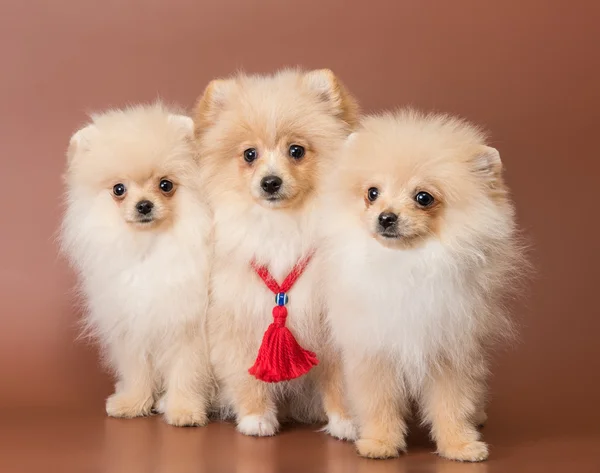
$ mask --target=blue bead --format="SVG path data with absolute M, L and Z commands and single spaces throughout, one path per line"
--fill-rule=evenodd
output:
M 288 297 L 286 293 L 280 292 L 282 293 L 277 293 L 275 297 L 275 301 L 277 305 L 282 306 L 286 305 L 288 302 Z

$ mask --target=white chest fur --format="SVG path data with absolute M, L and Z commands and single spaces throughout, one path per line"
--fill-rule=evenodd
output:
M 192 324 L 199 324 L 207 303 L 207 290 L 209 270 L 209 252 L 207 240 L 207 216 L 200 211 L 196 220 L 192 219 L 166 231 L 132 232 L 120 232 L 108 228 L 104 233 L 96 228 L 85 229 L 85 223 L 79 231 L 84 235 L 80 240 L 79 252 L 87 256 L 79 259 L 83 288 L 88 300 L 87 324 L 96 336 L 105 342 L 118 337 L 127 337 L 133 346 L 146 346 L 154 340 L 168 339 L 171 334 L 187 328 Z
M 211 286 L 215 311 L 226 313 L 230 323 L 234 324 L 238 330 L 244 331 L 258 347 L 264 331 L 272 320 L 272 310 L 275 304 L 275 296 L 252 270 L 250 263 L 253 259 L 266 267 L 280 285 L 298 261 L 314 249 L 316 244 L 311 219 L 301 215 L 291 215 L 280 210 L 257 209 L 248 214 L 232 216 L 226 209 L 216 213 L 215 220 L 216 259 Z M 316 346 L 314 334 L 321 331 L 321 305 L 316 290 L 315 265 L 311 262 L 304 273 L 289 292 L 288 315 L 287 324 L 299 341 L 310 349 Z
M 478 328 L 476 302 L 469 290 L 469 275 L 453 262 L 450 254 L 437 242 L 430 243 L 420 249 L 407 251 L 386 249 L 374 241 L 350 241 L 341 246 L 335 256 L 334 272 L 328 274 L 327 298 L 334 337 L 344 348 L 373 353 L 386 352 L 400 360 L 405 369 L 420 377 L 426 372 L 428 365 L 440 355 L 452 356 L 456 350 L 460 350 L 470 344 Z

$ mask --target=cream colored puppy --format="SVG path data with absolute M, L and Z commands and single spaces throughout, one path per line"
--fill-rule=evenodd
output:
M 74 134 L 71 139 L 68 154 L 66 210 L 62 228 L 62 246 L 79 275 L 81 292 L 87 306 L 85 322 L 89 333 L 101 343 L 106 361 L 117 377 L 116 389 L 105 404 L 109 416 L 130 418 L 149 414 L 154 406 L 164 413 L 166 422 L 175 425 L 204 425 L 207 421 L 207 401 L 210 382 L 204 329 L 207 304 L 210 250 L 209 241 L 210 215 L 197 184 L 198 164 L 194 156 L 193 121 L 189 117 L 178 115 L 157 104 L 93 115 L 91 123 Z
M 429 424 L 440 455 L 454 460 L 479 461 L 488 457 L 488 448 L 481 440 L 476 425 L 485 421 L 484 404 L 486 368 L 485 351 L 491 340 L 511 333 L 502 302 L 520 273 L 523 258 L 517 241 L 513 208 L 502 175 L 502 165 L 498 151 L 486 145 L 482 132 L 467 123 L 444 115 L 424 115 L 406 109 L 398 113 L 364 118 L 361 128 L 349 138 L 340 166 L 331 177 L 324 226 L 329 239 L 326 289 L 332 333 L 342 350 L 349 395 L 359 426 L 358 453 L 371 458 L 393 457 L 405 449 L 406 417 L 411 397 L 419 402 L 425 423 Z
M 309 419 L 319 417 L 304 395 L 311 396 L 311 386 L 316 385 L 329 421 L 327 431 L 340 438 L 353 438 L 354 432 L 343 405 L 338 357 L 329 349 L 328 335 L 323 317 L 323 303 L 318 292 L 319 279 L 316 260 L 321 257 L 317 245 L 318 228 L 314 209 L 318 205 L 323 166 L 338 158 L 339 149 L 356 120 L 356 104 L 330 70 L 306 72 L 285 70 L 270 76 L 243 75 L 211 82 L 199 101 L 196 113 L 197 139 L 205 174 L 204 180 L 214 213 L 215 255 L 208 326 L 211 348 L 211 359 L 220 388 L 220 408 L 236 416 L 239 431 L 247 435 L 268 436 L 277 432 L 283 408 L 287 406 Z M 264 332 L 273 320 L 274 295 L 252 268 L 252 262 L 265 267 L 280 285 L 297 263 L 316 250 L 315 256 L 289 293 L 287 326 L 303 348 L 315 352 L 321 363 L 306 376 L 280 383 L 269 383 L 257 379 L 248 373 L 255 361 Z

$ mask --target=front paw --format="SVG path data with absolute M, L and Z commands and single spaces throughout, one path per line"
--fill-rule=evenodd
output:
M 158 402 L 154 405 L 154 411 L 163 415 L 165 422 L 171 425 L 179 427 L 192 426 L 204 426 L 208 423 L 209 419 L 206 411 L 204 402 L 200 399 L 190 398 L 190 399 L 167 393 L 160 398 Z
M 488 445 L 481 441 L 473 441 L 455 445 L 445 446 L 442 448 L 438 448 L 438 454 L 443 457 L 452 460 L 471 462 L 478 462 L 488 459 Z
M 131 418 L 149 415 L 151 412 L 153 401 L 152 396 L 135 395 L 124 392 L 123 392 L 110 395 L 106 402 L 106 411 L 109 416 L 119 418 Z
M 321 430 L 324 432 L 338 439 L 352 441 L 356 440 L 358 436 L 356 427 L 351 419 L 342 417 L 336 414 L 332 414 L 329 418 L 329 423 Z
M 265 415 L 247 415 L 240 418 L 237 426 L 237 430 L 244 435 L 255 436 L 272 436 L 276 434 L 279 428 L 279 424 L 275 415 L 270 413 Z
M 361 438 L 356 443 L 356 448 L 359 455 L 367 458 L 376 459 L 385 459 L 398 457 L 400 448 L 396 445 L 390 442 L 375 439 Z
M 171 425 L 180 427 L 189 426 L 204 426 L 208 424 L 208 417 L 203 408 L 181 405 L 183 406 L 169 406 L 164 413 L 164 418 L 167 423 Z

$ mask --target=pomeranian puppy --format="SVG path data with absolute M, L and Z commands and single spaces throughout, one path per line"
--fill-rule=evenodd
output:
M 210 381 L 205 330 L 209 275 L 211 217 L 197 185 L 198 168 L 193 137 L 194 124 L 191 118 L 170 111 L 160 104 L 112 111 L 92 117 L 92 122 L 74 134 L 70 140 L 66 178 L 66 212 L 62 228 L 62 246 L 79 275 L 81 292 L 87 306 L 85 322 L 88 333 L 100 341 L 107 363 L 117 377 L 115 393 L 107 399 L 106 410 L 109 416 L 130 418 L 149 414 L 153 408 L 163 413 L 167 423 L 178 426 L 206 424 Z
M 199 100 L 195 116 L 198 147 L 203 164 L 203 179 L 214 216 L 215 255 L 211 280 L 211 302 L 208 319 L 211 361 L 219 387 L 219 408 L 223 416 L 236 416 L 238 430 L 246 435 L 269 436 L 277 433 L 283 413 L 296 419 L 315 420 L 318 411 L 325 412 L 329 420 L 326 430 L 338 438 L 352 438 L 354 430 L 344 407 L 339 360 L 329 349 L 322 301 L 317 291 L 319 279 L 314 260 L 307 265 L 289 293 L 289 316 L 285 324 L 302 347 L 313 352 L 308 356 L 318 358 L 319 364 L 306 375 L 280 382 L 266 382 L 250 374 L 265 332 L 273 320 L 274 295 L 257 274 L 256 267 L 263 267 L 276 282 L 282 283 L 298 264 L 314 253 L 313 260 L 318 259 L 316 214 L 313 210 L 319 201 L 319 184 L 323 165 L 336 158 L 342 144 L 357 120 L 357 104 L 330 70 L 303 71 L 285 70 L 270 76 L 240 74 L 232 78 L 212 81 Z
M 485 421 L 484 400 L 486 369 L 485 349 L 491 340 L 512 332 L 504 310 L 507 291 L 513 288 L 523 261 L 515 227 L 514 212 L 503 177 L 499 152 L 487 145 L 480 129 L 453 117 L 404 110 L 394 115 L 366 117 L 357 131 L 348 138 L 342 158 L 344 163 L 330 178 L 323 227 L 327 236 L 325 283 L 332 335 L 343 352 L 345 377 L 351 406 L 359 427 L 358 454 L 373 458 L 395 457 L 405 447 L 406 417 L 413 399 L 420 406 L 424 422 L 429 425 L 440 455 L 453 460 L 480 461 L 488 457 L 488 447 L 481 441 L 477 426 Z

